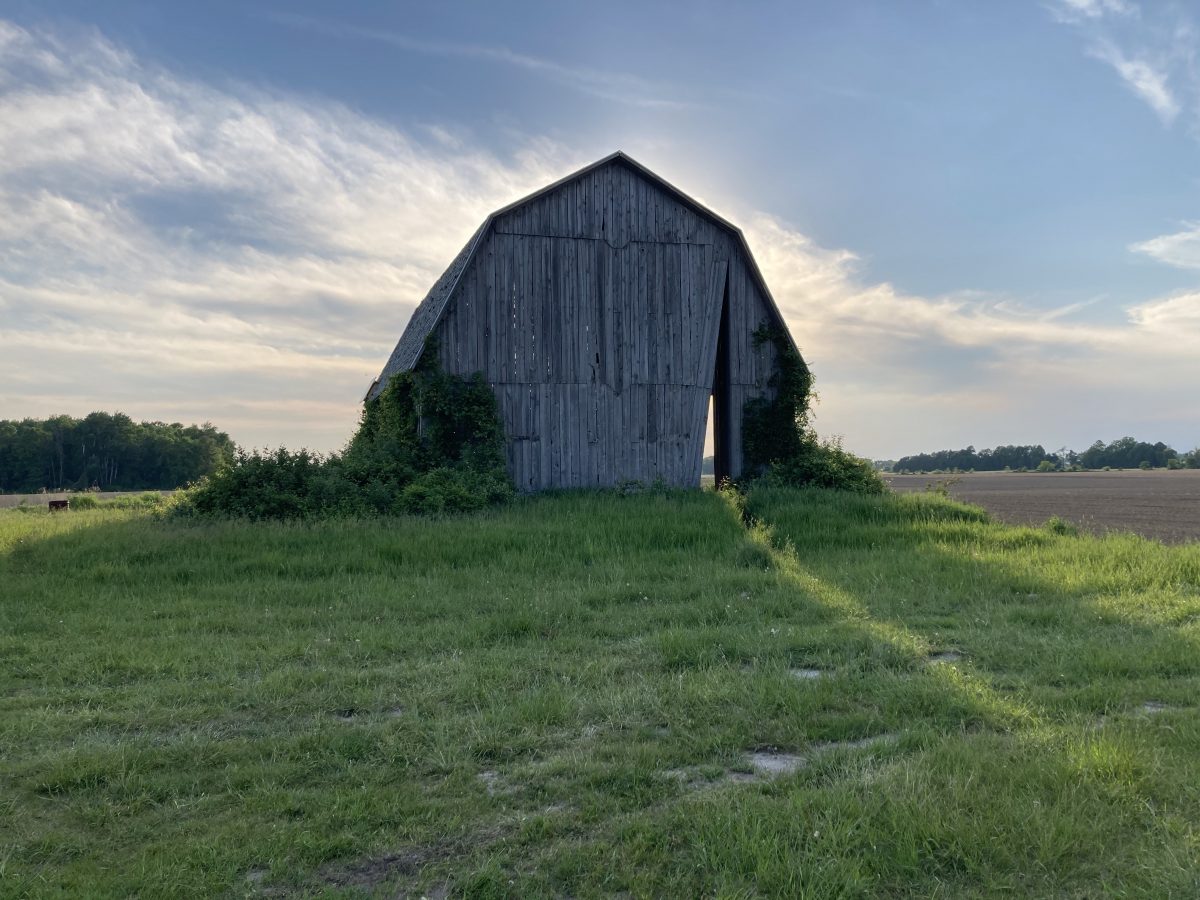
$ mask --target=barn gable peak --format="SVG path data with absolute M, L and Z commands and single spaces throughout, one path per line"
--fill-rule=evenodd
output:
M 497 210 L 489 217 L 489 221 L 529 205 L 563 187 L 584 178 L 600 169 L 614 165 L 622 165 L 666 192 L 692 211 L 739 237 L 743 234 L 738 227 L 623 151 L 618 150 L 557 180 Z
M 489 234 L 497 230 L 497 223 L 502 223 L 501 230 L 546 199 L 565 189 L 571 189 L 608 167 L 621 166 L 660 191 L 694 217 L 692 221 L 704 221 L 730 236 L 743 256 L 751 279 L 762 293 L 772 318 L 782 327 L 783 320 L 741 230 L 620 149 L 490 214 L 450 264 L 415 310 L 398 343 L 379 376 L 371 385 L 364 399 L 371 399 L 379 394 L 393 375 L 413 369 L 419 360 L 427 339 L 437 328 L 463 275 L 469 268 L 477 250 L 488 241 Z M 631 237 L 626 233 L 614 246 L 627 242 Z

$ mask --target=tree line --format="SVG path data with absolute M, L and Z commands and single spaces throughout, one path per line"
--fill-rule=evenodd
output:
M 1062 448 L 1055 452 L 1047 452 L 1042 445 L 1005 445 L 990 449 L 977 450 L 972 446 L 959 450 L 946 450 L 903 457 L 882 467 L 894 472 L 958 471 L 1049 470 L 1152 468 L 1200 468 L 1200 448 L 1182 454 L 1162 442 L 1150 443 L 1123 436 L 1107 444 L 1099 439 L 1082 452 Z
M 208 423 L 200 426 L 158 422 L 135 422 L 123 413 L 94 412 L 81 419 L 62 414 L 46 419 L 0 420 L 0 492 L 29 493 L 45 490 L 81 490 L 94 487 L 105 490 L 138 490 L 175 489 L 205 476 L 233 459 L 236 447 L 228 435 Z

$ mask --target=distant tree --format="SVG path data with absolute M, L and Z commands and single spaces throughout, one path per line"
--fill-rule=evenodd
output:
M 1080 464 L 1086 469 L 1119 468 L 1137 468 L 1146 463 L 1147 467 L 1160 468 L 1169 466 L 1169 461 L 1178 457 L 1178 453 L 1163 442 L 1152 444 L 1138 441 L 1132 437 L 1126 436 L 1113 441 L 1107 445 L 1102 441 L 1095 441 L 1079 458 Z
M 961 450 L 941 451 L 904 457 L 895 462 L 895 470 L 922 472 L 955 470 L 962 471 L 1001 471 L 1005 469 L 1035 468 L 1045 459 L 1057 465 L 1059 457 L 1047 453 L 1041 445 L 1020 446 L 1012 445 L 977 451 L 973 445 Z
M 210 474 L 233 459 L 235 447 L 229 436 L 208 423 L 201 426 L 150 422 L 136 423 L 127 415 L 95 412 L 80 420 L 64 414 L 47 419 L 0 420 L 0 491 L 19 492 L 96 487 L 119 490 L 173 489 Z

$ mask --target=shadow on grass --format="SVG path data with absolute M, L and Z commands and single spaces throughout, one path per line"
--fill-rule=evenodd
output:
M 977 512 L 933 499 L 906 501 L 813 494 L 751 495 L 750 511 L 771 527 L 745 530 L 739 513 L 709 493 L 674 497 L 556 497 L 464 520 L 177 526 L 133 518 L 42 535 L 0 560 L 12 612 L 0 633 L 6 661 L 4 751 L 13 821 L 24 822 L 9 869 L 46 872 L 66 885 L 96 884 L 98 859 L 140 861 L 104 874 L 110 887 L 219 893 L 254 878 L 305 890 L 322 871 L 367 872 L 396 877 L 442 879 L 464 893 L 559 895 L 574 893 L 840 895 L 1186 891 L 1196 874 L 1188 850 L 1200 807 L 1196 716 L 1183 695 L 1196 692 L 1194 559 L 1117 541 L 1076 543 L 1042 531 L 989 526 Z M 800 754 L 832 745 L 801 771 L 735 782 L 749 751 Z M 880 734 L 895 740 L 850 746 Z M 454 845 L 455 859 L 429 849 Z
M 981 511 L 955 503 L 917 496 L 871 498 L 812 492 L 764 493 L 750 498 L 749 511 L 765 524 L 756 539 L 770 548 L 776 565 L 812 596 L 920 661 L 946 651 L 959 656 L 960 669 L 982 673 L 1007 694 L 1030 690 L 1029 703 L 1054 706 L 1059 695 L 1086 713 L 1104 713 L 1123 702 L 1145 702 L 1120 689 L 1121 683 L 1141 679 L 1168 681 L 1200 674 L 1200 544 L 1170 547 L 1127 534 L 1099 538 L 1056 534 L 1052 529 L 990 525 Z M 1185 686 L 1161 685 L 1170 696 L 1190 706 Z
M 1200 886 L 1200 871 L 1187 849 L 1200 814 L 1197 697 L 1200 547 L 1170 548 L 1132 538 L 1068 538 L 1037 529 L 994 526 L 969 509 L 927 498 L 863 498 L 813 492 L 761 491 L 750 495 L 748 510 L 760 523 L 753 532 L 800 603 L 814 603 L 829 612 L 828 636 L 852 651 L 839 656 L 821 635 L 813 636 L 810 653 L 870 684 L 863 703 L 881 702 L 906 721 L 909 754 L 804 779 L 779 798 L 741 797 L 735 811 L 706 804 L 703 817 L 680 814 L 671 821 L 683 841 L 704 847 L 713 870 L 741 874 L 724 882 L 770 893 L 890 893 L 935 889 L 961 893 L 1130 891 L 1135 894 L 1185 892 Z M 779 847 L 809 862 L 809 876 L 780 859 Z M 912 676 L 901 686 L 888 673 L 895 668 Z M 866 641 L 840 639 L 847 629 Z

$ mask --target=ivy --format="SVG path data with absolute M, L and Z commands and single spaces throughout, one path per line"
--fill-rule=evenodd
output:
M 351 470 L 365 477 L 386 476 L 406 483 L 421 474 L 440 469 L 454 469 L 505 479 L 504 434 L 492 391 L 480 372 L 465 378 L 447 373 L 439 367 L 436 342 L 430 339 L 416 369 L 394 375 L 381 393 L 365 403 L 359 429 L 348 445 L 342 460 Z
M 340 515 L 459 512 L 477 509 L 512 498 L 513 488 L 505 470 L 503 432 L 492 391 L 479 373 L 464 378 L 440 370 L 436 345 L 428 344 L 418 368 L 393 376 L 381 393 L 365 403 L 359 427 L 343 453 L 324 456 L 304 450 L 240 452 L 232 464 L 185 493 L 175 508 L 180 514 L 245 516 L 251 518 L 316 518 Z
M 821 441 L 810 426 L 810 415 L 814 381 L 811 371 L 780 326 L 763 324 L 752 335 L 755 348 L 769 342 L 775 350 L 776 367 L 768 383 L 773 395 L 751 399 L 744 405 L 742 428 L 745 471 L 750 478 L 765 477 L 770 481 L 787 485 L 839 489 L 870 493 L 882 492 L 886 485 L 870 463 L 844 450 L 839 440 Z
M 810 369 L 791 343 L 782 326 L 763 324 L 751 334 L 756 349 L 769 342 L 776 352 L 776 367 L 768 383 L 774 396 L 770 399 L 765 396 L 749 400 L 744 407 L 742 428 L 743 448 L 746 471 L 755 475 L 764 473 L 772 464 L 794 458 L 800 453 L 808 428 L 813 379 Z

